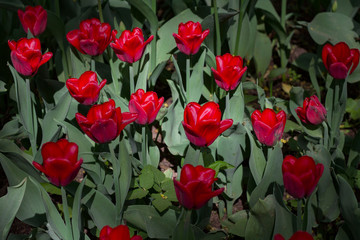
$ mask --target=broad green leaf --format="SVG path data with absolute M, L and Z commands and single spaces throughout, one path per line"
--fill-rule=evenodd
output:
M 247 210 L 241 210 L 229 216 L 227 220 L 222 221 L 222 225 L 226 226 L 229 230 L 229 233 L 236 235 L 236 236 L 245 237 L 245 232 L 247 224 L 248 218 L 248 213 L 245 211 Z
M 234 168 L 234 166 L 226 162 L 222 161 L 217 161 L 213 163 L 208 166 L 207 167 L 212 169 L 216 171 L 216 175 L 214 176 L 218 176 L 217 175 L 220 170 L 231 169 L 229 168 Z
M 162 198 L 157 198 L 152 201 L 152 205 L 161 213 L 165 210 L 169 208 L 169 207 L 173 205 L 172 204 L 170 200 Z
M 185 94 L 190 97 L 187 100 L 187 102 L 198 102 L 201 96 L 201 91 L 198 90 L 203 88 L 203 78 L 204 66 L 206 54 L 206 50 L 204 50 L 201 55 L 201 56 L 198 61 L 194 66 L 191 75 L 189 82 L 190 84 L 189 91 L 190 92 Z
M 150 171 L 143 170 L 139 177 L 140 186 L 143 188 L 148 189 L 152 188 L 152 187 L 154 184 L 154 174 Z
M 350 117 L 354 120 L 356 120 L 360 119 L 360 99 L 356 99 L 348 98 L 347 101 L 346 108 L 346 112 L 350 113 Z
M 27 181 L 27 179 L 25 179 L 17 185 L 15 186 L 8 187 L 7 194 L 4 196 L 0 198 L 0 211 L 2 216 L 0 219 L 0 235 L 1 239 L 6 239 L 13 221 L 19 209 L 23 199 L 25 193 Z
M 8 9 L 16 11 L 19 9 L 25 9 L 25 7 L 21 0 L 14 0 L 10 1 L 6 0 L 0 0 L 0 7 L 6 9 Z
M 262 74 L 263 75 L 264 75 L 270 63 L 272 54 L 272 45 L 270 40 L 268 36 L 265 34 L 258 32 L 257 31 L 256 36 L 254 51 L 254 58 L 257 72 Z
M 78 186 L 74 197 L 72 209 L 72 218 L 71 223 L 72 221 L 72 227 L 73 235 L 74 239 L 80 239 L 80 235 L 83 230 L 83 228 L 81 222 L 81 203 L 83 188 L 85 183 L 87 179 L 87 177 L 86 176 Z
M 128 200 L 139 199 L 144 198 L 149 192 L 149 191 L 145 189 L 145 190 L 141 188 L 138 188 L 133 190 L 128 193 Z

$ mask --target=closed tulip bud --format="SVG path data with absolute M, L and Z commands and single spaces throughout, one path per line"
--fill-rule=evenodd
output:
M 101 55 L 105 50 L 108 46 L 111 40 L 111 26 L 107 23 L 101 23 L 99 19 L 94 18 L 85 20 L 80 23 L 80 29 L 76 29 L 71 31 L 67 33 L 66 37 L 69 43 L 73 46 L 80 52 L 87 55 L 94 56 Z
M 282 165 L 283 180 L 285 188 L 289 194 L 296 198 L 301 198 L 310 196 L 317 184 L 322 175 L 324 168 L 323 163 L 315 164 L 314 159 L 308 156 L 303 156 L 297 159 L 293 156 L 289 155 L 284 158 Z
M 106 83 L 106 79 L 104 79 L 99 85 L 98 83 L 97 76 L 95 72 L 90 71 L 86 71 L 81 75 L 79 79 L 73 78 L 71 78 L 66 81 L 66 85 L 72 97 L 76 99 L 79 103 L 86 105 L 91 105 L 95 103 L 98 99 L 100 91 L 105 85 Z
M 212 68 L 212 71 L 214 75 L 215 79 L 216 82 L 218 86 L 226 91 L 234 90 L 239 84 L 241 79 L 243 75 L 246 71 L 247 67 L 243 67 L 243 59 L 239 56 L 232 56 L 231 54 L 227 53 L 222 56 L 216 56 L 216 61 L 217 69 Z
M 131 95 L 129 103 L 129 111 L 133 113 L 137 113 L 138 117 L 135 122 L 142 125 L 149 124 L 153 122 L 155 120 L 158 113 L 164 101 L 164 99 L 162 96 L 159 100 L 156 93 L 152 91 L 149 91 L 145 93 L 143 89 L 138 89 L 136 92 Z
M 311 236 L 309 233 L 302 231 L 298 231 L 294 233 L 289 240 L 313 240 L 312 234 Z M 274 236 L 274 240 L 285 240 L 285 239 L 281 234 L 277 234 Z
M 323 47 L 322 52 L 322 59 L 326 69 L 327 69 L 331 76 L 337 79 L 344 79 L 347 77 L 349 70 L 351 75 L 358 65 L 360 53 L 358 49 L 354 48 L 355 49 L 350 49 L 348 45 L 344 42 L 340 42 L 333 46 L 329 42 Z
M 33 36 L 36 36 L 44 32 L 46 28 L 47 22 L 47 11 L 41 6 L 37 6 L 33 7 L 31 6 L 27 6 L 25 10 L 26 11 L 18 10 L 18 16 L 23 28 L 26 33 L 27 33 L 29 29 Z
M 36 38 L 26 39 L 28 38 L 22 38 L 17 41 L 8 41 L 8 44 L 11 50 L 11 59 L 15 69 L 21 74 L 25 76 L 31 76 L 35 74 L 38 70 L 40 66 L 48 62 L 53 55 L 50 51 L 42 55 L 41 51 L 41 47 L 40 40 Z
M 126 225 L 120 225 L 112 229 L 110 226 L 105 226 L 101 229 L 100 233 L 99 240 L 140 240 L 144 239 L 142 237 L 138 235 L 134 235 L 134 236 L 130 238 L 130 234 L 129 229 Z
M 42 165 L 34 161 L 33 164 L 37 169 L 45 174 L 51 183 L 57 186 L 65 186 L 69 184 L 76 176 L 81 166 L 83 159 L 77 161 L 78 155 L 78 145 L 65 139 L 61 139 L 56 142 L 48 142 L 43 145 L 41 151 L 43 161 Z
M 218 179 L 215 176 L 215 170 L 201 166 L 197 166 L 195 167 L 189 164 L 185 164 L 181 170 L 180 181 L 173 179 L 177 198 L 180 204 L 184 207 L 188 209 L 199 209 L 205 204 L 212 198 L 221 194 L 224 190 L 224 188 L 218 189 L 214 191 L 212 189 L 212 184 Z
M 325 108 L 320 102 L 316 95 L 314 95 L 309 98 L 305 98 L 304 102 L 303 103 L 303 107 L 298 107 L 296 108 L 296 112 L 301 121 L 307 124 L 310 124 L 317 125 L 321 123 L 325 120 L 327 112 Z
M 129 112 L 121 113 L 121 107 L 115 108 L 115 104 L 114 100 L 110 99 L 109 101 L 102 104 L 92 106 L 88 113 L 86 117 L 79 113 L 76 113 L 76 119 L 81 129 L 94 141 L 98 143 L 104 143 L 109 142 L 113 140 L 118 136 L 119 136 L 124 127 L 130 123 L 136 120 L 138 114 Z
M 134 28 L 132 32 L 128 30 L 123 31 L 118 40 L 116 37 L 117 31 L 115 30 L 112 31 L 113 40 L 114 42 L 109 44 L 114 51 L 118 58 L 122 61 L 129 63 L 133 63 L 139 60 L 142 56 L 144 52 L 147 45 L 153 40 L 154 36 L 151 35 L 145 42 L 142 30 L 139 28 Z
M 282 136 L 285 127 L 286 119 L 286 115 L 284 111 L 280 111 L 277 115 L 273 109 L 266 108 L 262 113 L 258 110 L 256 110 L 252 113 L 251 118 L 252 123 L 254 131 L 259 141 L 260 142 L 268 146 L 272 146 L 276 144 L 276 142 L 280 140 Z
M 198 22 L 194 23 L 193 21 L 189 21 L 184 24 L 185 23 L 180 23 L 178 27 L 178 34 L 174 33 L 173 32 L 173 36 L 175 39 L 178 49 L 182 52 L 187 55 L 192 55 L 196 54 L 199 50 L 202 43 L 209 33 L 210 32 L 208 29 L 204 31 L 202 31 L 202 27 L 200 23 Z
M 231 127 L 233 123 L 232 119 L 221 120 L 221 112 L 220 108 L 218 104 L 214 102 L 207 102 L 202 106 L 195 102 L 190 102 L 186 107 L 184 111 L 184 121 L 182 122 L 186 135 L 190 142 L 199 147 L 208 146 L 212 144 L 220 134 L 221 134 L 226 130 Z

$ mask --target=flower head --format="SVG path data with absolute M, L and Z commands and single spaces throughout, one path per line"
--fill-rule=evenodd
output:
M 142 240 L 142 237 L 138 235 L 134 235 L 134 236 L 130 238 L 130 234 L 129 229 L 126 225 L 120 225 L 112 229 L 110 226 L 105 226 L 101 229 L 100 233 L 99 240 Z
M 327 112 L 325 108 L 320 102 L 316 95 L 314 95 L 309 98 L 305 98 L 304 102 L 303 103 L 303 107 L 298 107 L 296 108 L 296 112 L 301 121 L 307 124 L 310 124 L 317 125 L 321 123 L 325 120 Z
M 19 9 L 18 12 L 18 16 L 23 28 L 26 33 L 27 33 L 29 29 L 31 33 L 35 36 L 36 36 L 44 32 L 46 28 L 47 22 L 47 12 L 41 5 L 33 7 L 31 6 L 27 6 L 25 10 L 25 11 Z

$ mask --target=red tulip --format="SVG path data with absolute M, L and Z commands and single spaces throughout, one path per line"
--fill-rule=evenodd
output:
M 114 43 L 110 43 L 110 45 L 113 49 L 118 58 L 122 61 L 130 63 L 133 63 L 139 60 L 142 56 L 144 52 L 146 46 L 153 40 L 154 36 L 151 35 L 145 42 L 142 30 L 139 28 L 134 28 L 132 32 L 129 30 L 124 30 L 118 40 L 116 37 L 117 31 L 113 29 L 112 34 Z
M 266 108 L 262 113 L 258 110 L 256 110 L 252 113 L 251 118 L 252 123 L 254 131 L 259 141 L 260 142 L 268 146 L 272 146 L 281 139 L 285 127 L 286 119 L 286 115 L 284 111 L 280 111 L 277 115 L 273 109 Z
M 43 164 L 41 165 L 33 160 L 33 165 L 40 171 L 44 173 L 48 178 L 51 183 L 57 186 L 65 186 L 69 184 L 76 176 L 83 162 L 83 158 L 77 161 L 78 155 L 78 145 L 65 139 L 61 139 L 56 142 L 48 142 L 43 145 L 41 151 L 42 156 L 43 160 Z
M 311 236 L 309 233 L 302 231 L 298 231 L 296 232 L 295 232 L 289 240 L 313 240 L 312 234 Z M 274 236 L 274 240 L 285 240 L 285 239 L 281 234 L 277 234 Z
M 184 111 L 184 121 L 182 122 L 186 135 L 190 142 L 200 147 L 207 146 L 211 145 L 216 139 L 219 135 L 232 126 L 233 122 L 232 118 L 221 121 L 221 112 L 218 104 L 214 102 L 208 102 L 201 106 L 195 102 L 190 102 L 186 107 Z
M 178 27 L 178 34 L 174 33 L 173 32 L 173 36 L 175 39 L 178 49 L 182 52 L 187 55 L 192 55 L 196 54 L 199 50 L 202 43 L 210 31 L 208 29 L 203 32 L 202 31 L 202 27 L 200 23 L 198 22 L 195 23 L 191 21 L 186 22 L 188 23 L 180 23 Z
M 149 91 L 145 93 L 143 89 L 138 89 L 136 92 L 131 95 L 129 103 L 129 111 L 133 113 L 137 113 L 138 117 L 135 122 L 143 125 L 152 123 L 155 120 L 158 113 L 164 101 L 164 99 L 162 96 L 159 100 L 156 93 L 152 91 Z
M 119 225 L 118 227 L 112 228 L 108 226 L 105 226 L 101 229 L 100 233 L 99 240 L 142 240 L 142 237 L 138 235 L 134 235 L 131 239 L 129 229 L 126 225 Z
M 288 154 L 283 161 L 282 166 L 283 179 L 284 185 L 286 189 L 289 194 L 296 198 L 301 198 L 310 196 L 317 184 L 319 180 L 322 175 L 324 168 L 323 163 L 315 164 L 314 159 L 308 156 L 303 156 L 298 159 Z
M 216 71 L 213 67 L 212 69 L 215 79 L 216 82 L 218 86 L 226 91 L 233 90 L 238 86 L 243 75 L 246 71 L 247 67 L 243 67 L 243 59 L 239 56 L 232 56 L 231 54 L 227 53 L 222 56 L 216 56 L 216 61 L 217 69 Z
M 76 99 L 79 103 L 86 105 L 91 105 L 95 103 L 98 99 L 100 91 L 105 85 L 106 83 L 106 79 L 103 80 L 99 86 L 96 73 L 91 71 L 86 71 L 81 75 L 79 79 L 73 78 L 71 78 L 66 81 L 66 85 L 72 97 Z
M 73 30 L 67 33 L 66 37 L 70 44 L 80 51 L 82 54 L 86 54 L 92 56 L 96 56 L 102 54 L 105 50 L 109 44 L 111 40 L 111 26 L 107 23 L 101 23 L 99 19 L 94 18 L 85 20 L 80 23 L 80 29 Z
M 35 38 L 28 39 L 26 38 L 20 38 L 17 42 L 12 40 L 7 42 L 11 50 L 11 59 L 15 69 L 21 74 L 25 76 L 32 76 L 37 72 L 39 67 L 45 63 L 50 60 L 53 55 L 50 51 L 42 55 L 41 51 L 41 47 L 40 40 Z
M 358 49 L 354 48 L 355 49 L 350 49 L 348 45 L 344 42 L 340 42 L 333 46 L 328 43 L 323 47 L 322 52 L 322 59 L 324 64 L 326 68 L 329 72 L 332 77 L 339 79 L 345 79 L 347 76 L 350 69 L 351 69 L 350 74 L 355 70 L 359 62 L 359 57 L 360 53 Z
M 305 98 L 304 102 L 303 103 L 303 107 L 298 107 L 296 108 L 296 112 L 301 121 L 307 124 L 310 124 L 317 125 L 321 123 L 325 120 L 327 112 L 325 108 L 320 102 L 316 95 L 314 95 L 309 98 Z
M 115 104 L 114 100 L 110 99 L 109 101 L 102 104 L 92 106 L 88 113 L 86 117 L 79 113 L 76 113 L 76 119 L 81 129 L 94 141 L 98 143 L 104 143 L 109 142 L 113 140 L 118 136 L 125 126 L 132 122 L 136 120 L 137 114 L 128 112 L 122 113 L 120 107 L 115 108 Z
M 32 34 L 32 35 L 36 36 L 44 32 L 46 28 L 47 22 L 47 11 L 41 6 L 37 6 L 33 7 L 31 6 L 27 6 L 25 10 L 26 11 L 18 10 L 18 16 L 21 23 L 25 32 L 27 33 L 29 29 Z
M 212 198 L 221 194 L 224 190 L 224 188 L 212 191 L 212 184 L 218 179 L 215 176 L 215 170 L 201 166 L 197 166 L 195 167 L 189 164 L 187 164 L 182 167 L 180 178 L 180 181 L 173 179 L 176 193 L 179 203 L 183 206 L 188 209 L 199 209 L 205 204 Z

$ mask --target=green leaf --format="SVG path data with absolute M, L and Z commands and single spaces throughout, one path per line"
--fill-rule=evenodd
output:
M 143 188 L 148 189 L 152 188 L 154 184 L 154 174 L 150 171 L 142 170 L 142 172 L 139 177 L 140 186 Z
M 271 239 L 272 235 L 273 228 L 275 221 L 275 199 L 273 195 L 269 195 L 263 200 L 259 198 L 255 205 L 251 208 L 250 212 L 250 216 L 246 226 L 245 235 L 245 239 L 250 240 L 267 240 Z
M 128 200 L 139 199 L 144 198 L 149 192 L 148 190 L 140 188 L 136 188 L 138 189 L 134 189 L 134 190 L 129 192 L 127 200 L 128 198 Z
M 271 42 L 268 36 L 265 34 L 258 32 L 257 31 L 256 36 L 254 51 L 254 58 L 257 72 L 262 74 L 263 75 L 264 75 L 270 63 L 272 54 L 272 47 Z
M 208 166 L 207 167 L 212 169 L 216 171 L 215 177 L 216 177 L 219 171 L 222 170 L 234 168 L 234 166 L 226 162 L 222 161 L 217 161 L 213 163 Z
M 14 0 L 10 1 L 6 0 L 0 0 L 0 7 L 6 9 L 8 9 L 16 11 L 19 9 L 25 9 L 25 7 L 23 3 L 19 0 Z
M 191 75 L 189 82 L 190 84 L 189 90 L 189 94 L 187 93 L 186 93 L 189 98 L 188 100 L 187 98 L 187 102 L 198 102 L 201 96 L 201 91 L 198 90 L 203 88 L 203 80 L 204 66 L 206 54 L 206 50 L 204 50 L 201 55 L 198 61 L 194 66 Z
M 85 177 L 82 181 L 78 186 L 74 197 L 72 211 L 72 218 L 71 223 L 72 221 L 72 227 L 73 235 L 74 239 L 80 239 L 80 235 L 83 230 L 83 228 L 81 222 L 81 202 L 84 185 L 87 179 L 87 176 L 85 176 Z
M 343 41 L 347 43 L 351 48 L 358 46 L 355 41 L 357 35 L 353 30 L 354 26 L 351 18 L 339 13 L 323 12 L 316 15 L 314 19 L 308 24 L 308 30 L 310 35 L 317 44 L 322 45 L 328 41 L 330 41 L 333 45 L 339 42 Z
M 280 17 L 276 11 L 273 5 L 270 0 L 258 0 L 256 3 L 255 8 L 260 9 L 271 14 L 279 23 L 280 21 Z
M 153 199 L 152 203 L 155 208 L 160 212 L 162 212 L 169 208 L 169 207 L 173 205 L 172 204 L 170 200 L 162 198 L 158 198 L 154 200 Z
M 356 120 L 360 119 L 360 99 L 355 99 L 349 98 L 347 99 L 346 108 L 346 112 L 350 113 L 350 117 L 354 120 Z
M 27 179 L 25 179 L 17 185 L 15 186 L 8 187 L 7 194 L 4 196 L 0 198 L 0 211 L 2 215 L 0 219 L 0 235 L 1 239 L 6 239 L 13 221 L 19 209 L 23 199 L 25 193 L 27 181 Z
M 248 219 L 248 214 L 246 210 L 242 210 L 233 214 L 228 217 L 228 221 L 222 221 L 222 225 L 226 226 L 229 230 L 229 233 L 236 235 L 236 236 L 245 237 L 245 235 L 246 227 Z

